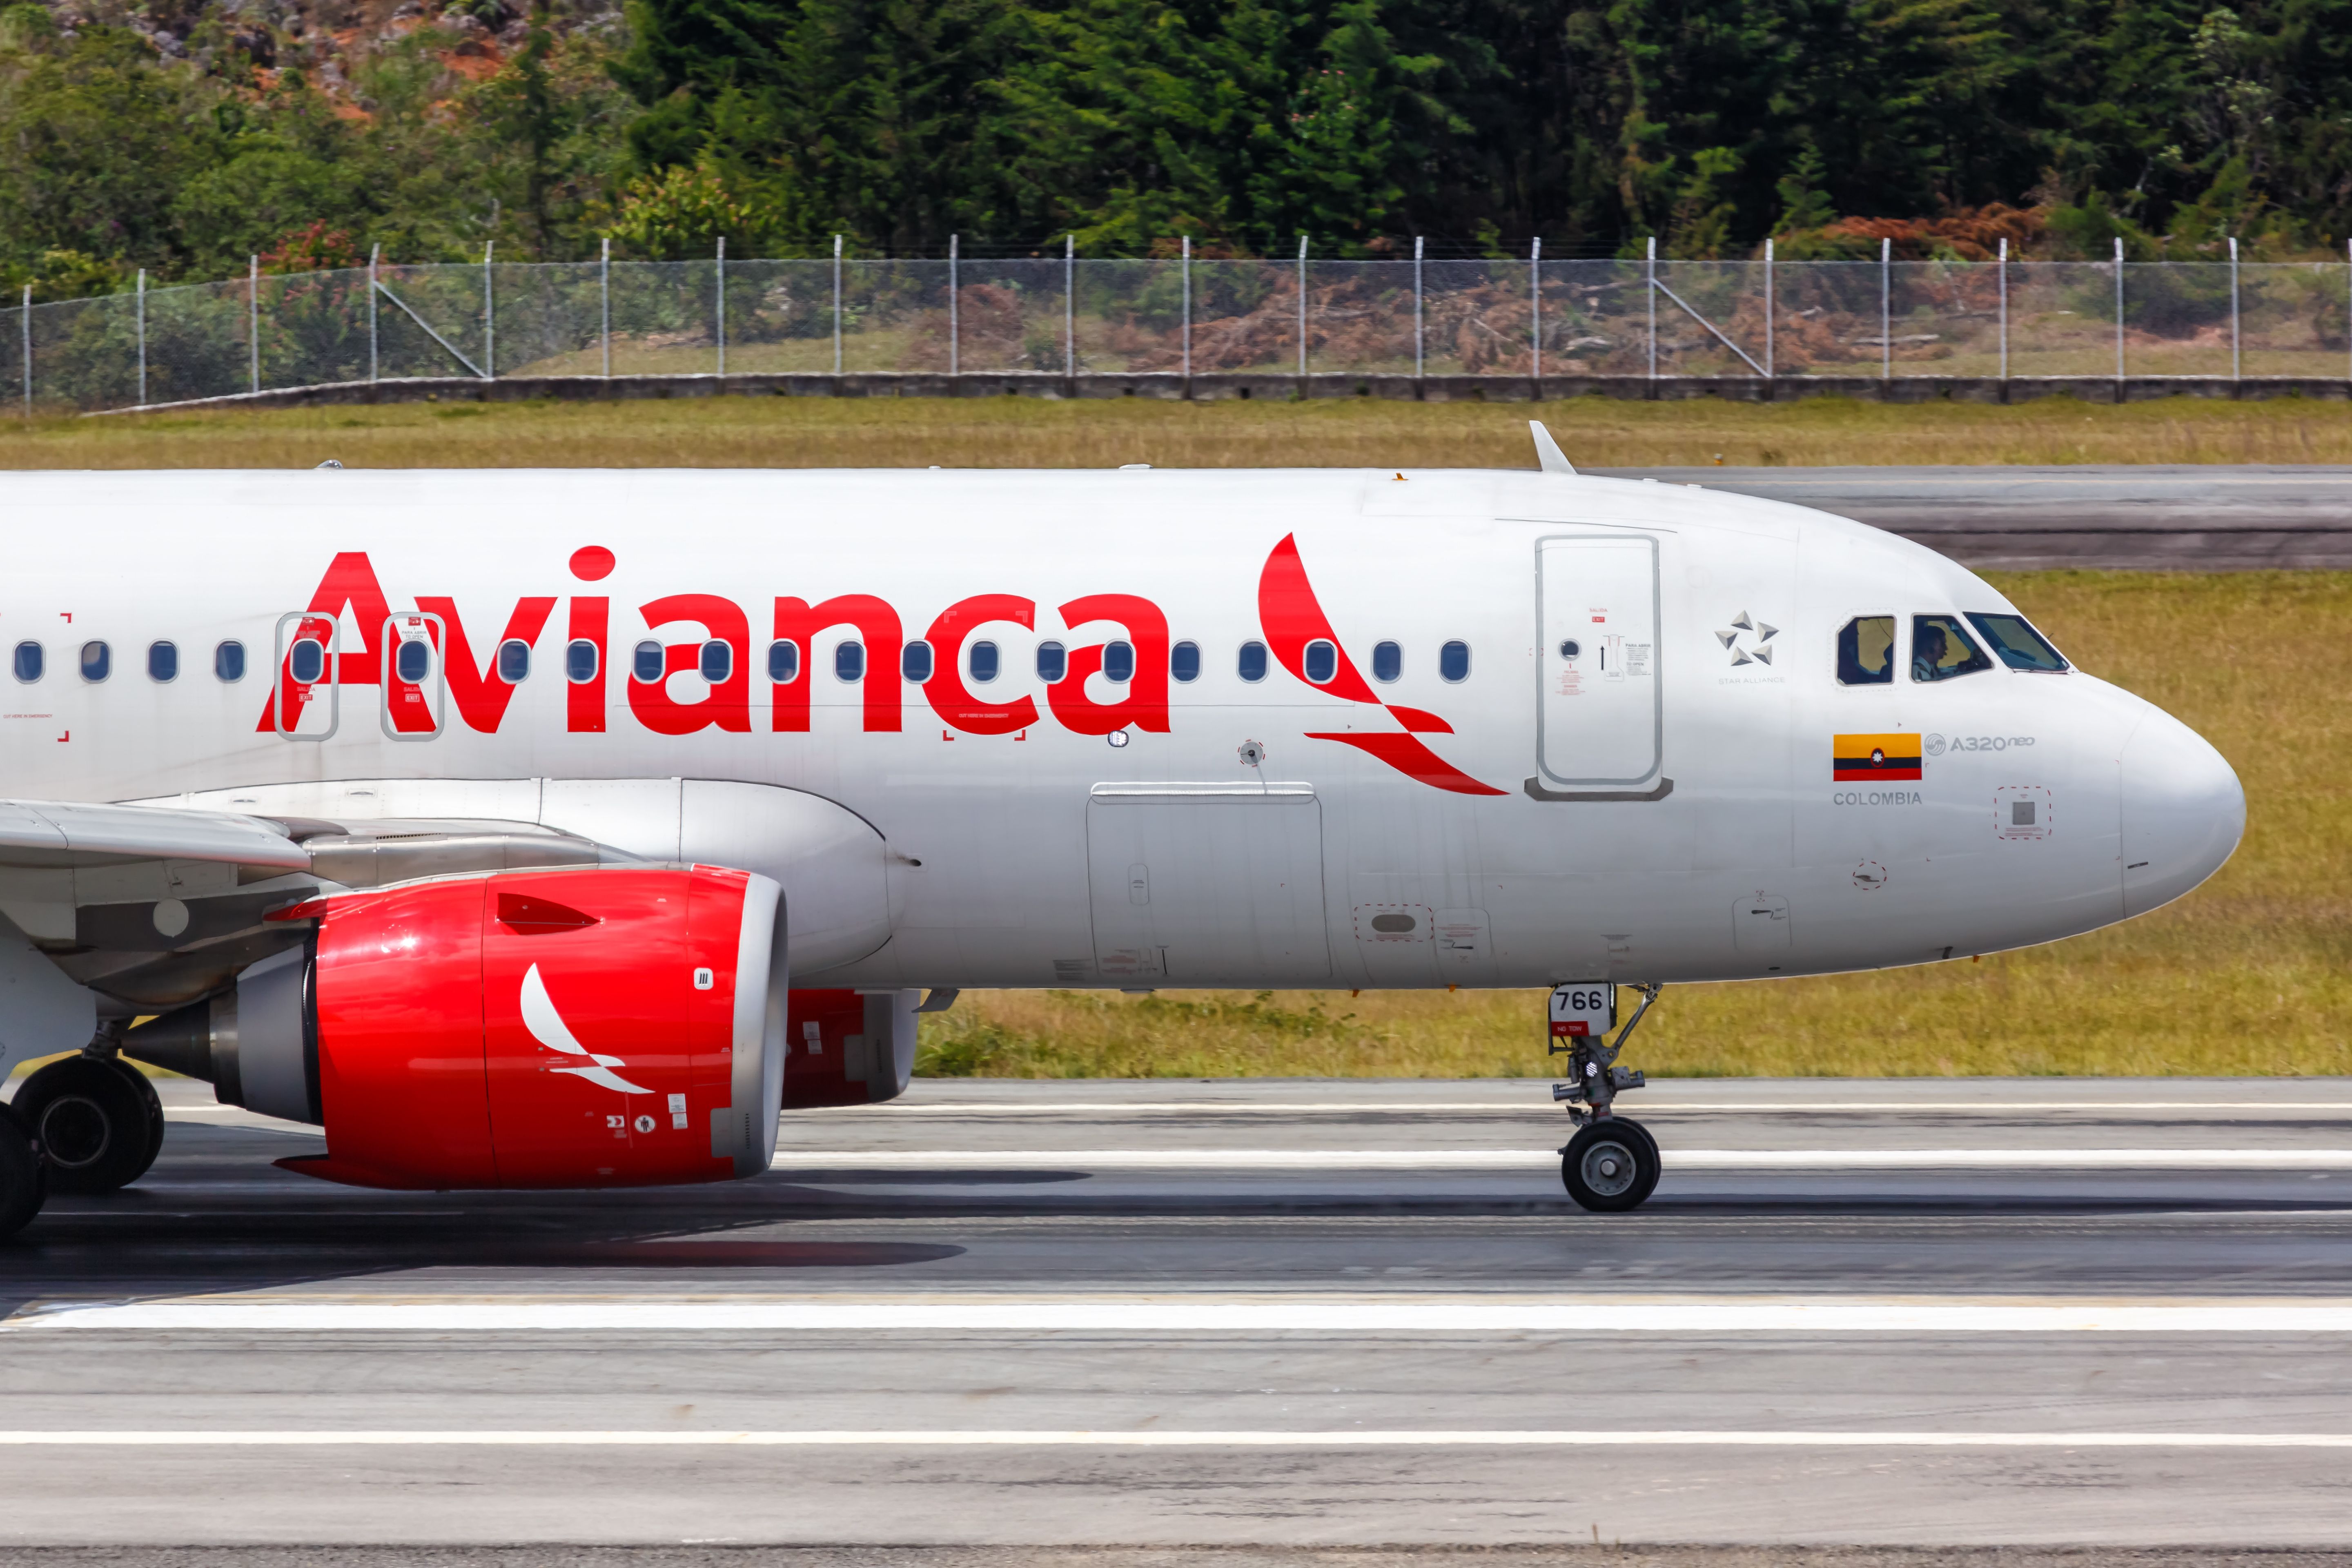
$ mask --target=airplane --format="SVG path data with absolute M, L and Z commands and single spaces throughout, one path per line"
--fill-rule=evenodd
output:
M 328 1152 L 279 1163 L 325 1180 L 387 1188 L 576 1188 L 739 1180 L 769 1168 L 784 1110 L 887 1101 L 908 1087 L 919 1018 L 971 987 L 1555 987 L 1541 1029 L 1562 1059 L 1567 1193 L 1599 1213 L 1638 1207 L 1660 1179 L 1657 1141 L 1614 1103 L 1643 1079 L 1617 1058 L 1661 986 L 1921 964 L 2054 941 L 2147 912 L 2195 889 L 2233 852 L 2245 821 L 2240 782 L 2215 748 L 2158 708 L 2079 669 L 1980 577 L 1917 544 L 1827 513 L 1677 485 L 1579 475 L 1539 423 L 1535 470 L 282 471 L 6 474 L 0 484 L 16 545 L 0 596 L 9 798 L 0 808 L 0 1068 L 50 1054 L 0 1117 L 0 1236 L 26 1226 L 50 1191 L 100 1194 L 137 1180 L 157 1155 L 164 1121 L 140 1062 L 211 1081 L 221 1102 L 322 1128 Z

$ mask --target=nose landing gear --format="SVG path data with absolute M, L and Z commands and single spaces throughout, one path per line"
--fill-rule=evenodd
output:
M 1590 1212 L 1625 1212 L 1639 1206 L 1654 1192 L 1663 1169 L 1658 1144 L 1640 1123 L 1614 1114 L 1615 1094 L 1645 1086 L 1643 1073 L 1615 1065 L 1621 1050 L 1663 988 L 1656 984 L 1635 985 L 1643 1001 L 1612 1043 L 1606 1037 L 1616 1021 L 1615 986 L 1606 982 L 1557 985 L 1550 1000 L 1551 1053 L 1570 1056 L 1570 1081 L 1554 1085 L 1554 1100 L 1567 1103 L 1579 1131 L 1561 1151 L 1563 1184 L 1574 1202 Z

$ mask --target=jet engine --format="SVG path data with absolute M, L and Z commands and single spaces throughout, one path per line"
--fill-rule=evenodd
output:
M 305 1173 L 359 1185 L 401 1188 L 531 1188 L 672 1184 L 731 1179 L 765 1171 L 773 1154 L 784 1068 L 785 956 L 780 887 L 767 877 L 713 868 L 625 866 L 463 875 L 312 900 L 269 918 L 304 928 L 299 943 L 245 970 L 234 989 L 129 1031 L 125 1055 L 212 1081 L 221 1101 L 324 1127 L 328 1155 L 280 1163 Z

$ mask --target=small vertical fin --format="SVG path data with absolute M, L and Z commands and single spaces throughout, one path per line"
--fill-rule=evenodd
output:
M 1577 472 L 1553 437 L 1540 421 L 1530 420 L 1529 424 L 1542 472 L 1573 475 Z

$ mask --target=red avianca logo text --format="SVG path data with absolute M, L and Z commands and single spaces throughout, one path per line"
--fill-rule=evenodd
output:
M 1454 732 L 1437 714 L 1383 701 L 1349 660 L 1314 594 L 1294 537 L 1286 535 L 1271 552 L 1259 576 L 1258 610 L 1269 650 L 1290 675 L 1330 696 L 1369 705 L 1399 723 L 1396 731 L 1310 732 L 1305 737 L 1349 745 L 1432 787 L 1469 795 L 1505 794 L 1453 768 L 1417 737 Z M 1060 604 L 1053 612 L 1071 636 L 1098 630 L 1103 640 L 1069 647 L 1064 678 L 1045 687 L 1046 706 L 1060 727 L 1080 734 L 1170 731 L 1170 632 L 1166 614 L 1147 597 L 1097 593 Z M 752 616 L 727 596 L 688 593 L 656 598 L 636 608 L 651 636 L 682 625 L 701 628 L 691 640 L 664 643 L 661 679 L 625 680 L 629 712 L 648 731 L 677 737 L 709 729 L 749 734 L 754 726 Z M 391 726 L 407 734 L 431 731 L 435 719 L 425 689 L 402 679 L 389 661 L 385 628 L 395 614 L 364 551 L 335 554 L 288 643 L 257 730 L 270 732 L 296 730 L 324 679 L 307 684 L 295 679 L 291 647 L 305 637 L 333 646 L 333 627 L 348 609 L 364 646 L 338 653 L 334 678 L 343 686 L 383 687 Z M 769 611 L 769 636 L 803 650 L 791 680 L 767 682 L 767 727 L 781 733 L 809 731 L 814 642 L 822 632 L 844 628 L 865 646 L 868 678 L 861 680 L 863 731 L 895 733 L 903 728 L 903 681 L 895 678 L 908 637 L 898 610 L 877 595 L 852 594 L 823 600 L 775 597 Z M 987 622 L 1036 628 L 1039 606 L 1021 595 L 991 593 L 962 599 L 944 608 L 920 635 L 932 651 L 932 675 L 921 684 L 927 701 L 949 731 L 975 735 L 1021 734 L 1042 720 L 1032 696 L 994 703 L 971 691 L 962 677 L 964 643 Z M 521 596 L 486 651 L 477 651 L 453 597 L 420 595 L 415 601 L 441 659 L 449 701 L 462 723 L 479 733 L 498 733 L 517 688 L 497 675 L 497 648 L 509 640 L 536 646 L 555 613 L 556 596 Z M 569 600 L 565 640 L 594 647 L 596 676 L 567 686 L 566 730 L 579 734 L 605 731 L 611 663 L 609 596 L 574 594 Z M 667 689 L 670 675 L 698 670 L 703 645 L 717 639 L 730 648 L 728 673 L 694 700 L 677 701 Z M 1087 680 L 1102 671 L 1106 645 L 1120 639 L 1134 647 L 1134 672 L 1118 700 L 1102 703 L 1087 695 Z M 570 569 L 583 583 L 600 582 L 614 571 L 613 552 L 593 545 L 572 554 Z M 1339 648 L 1334 676 L 1320 682 L 1307 679 L 1305 649 L 1319 638 Z

